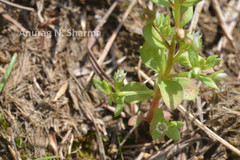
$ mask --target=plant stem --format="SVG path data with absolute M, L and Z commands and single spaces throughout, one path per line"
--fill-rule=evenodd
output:
M 168 57 L 167 62 L 166 69 L 162 79 L 163 79 L 168 76 L 170 75 L 173 65 L 174 61 L 173 62 L 176 48 L 176 34 L 174 34 L 172 40 L 171 45 L 169 49 Z M 175 28 L 180 28 L 180 9 L 179 0 L 174 0 L 175 4 L 174 10 L 175 18 Z
M 150 125 L 151 120 L 153 119 L 154 111 L 155 108 L 158 108 L 160 101 L 161 95 L 159 87 L 158 87 L 152 102 L 152 105 L 149 111 L 147 118 L 147 121 Z
M 163 79 L 168 76 L 169 76 L 169 75 L 171 71 L 173 66 L 175 50 L 176 46 L 176 37 L 174 34 L 172 41 L 169 51 L 168 56 L 166 67 L 166 69 L 163 77 L 161 78 Z
M 175 26 L 176 28 L 180 28 L 180 9 L 179 0 L 175 0 L 174 2 L 175 2 L 174 12 L 175 16 Z
M 173 65 L 174 61 L 174 57 L 176 48 L 176 34 L 174 34 L 172 40 L 171 44 L 172 45 L 168 46 L 169 50 L 166 67 L 164 74 L 161 79 L 164 79 L 170 75 Z M 154 115 L 154 109 L 157 108 L 158 108 L 160 102 L 161 94 L 159 87 L 157 87 L 153 100 L 152 105 L 149 111 L 147 118 L 149 125 Z M 180 9 L 179 0 L 174 0 L 174 6 L 175 22 L 175 26 L 176 28 L 180 28 Z M 153 23 L 153 27 L 159 32 L 155 27 Z M 160 36 L 162 37 L 162 35 L 160 32 Z M 157 83 L 158 79 L 156 82 Z M 167 42 L 166 44 L 168 44 Z

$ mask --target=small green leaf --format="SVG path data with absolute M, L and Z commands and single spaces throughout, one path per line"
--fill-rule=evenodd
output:
M 100 91 L 105 94 L 107 94 L 107 93 L 102 85 L 102 82 L 100 80 L 93 78 L 93 82 L 96 88 Z
M 153 95 L 153 91 L 148 88 L 144 85 L 140 84 L 142 83 L 136 82 L 132 82 L 130 83 L 125 86 L 121 88 L 121 92 L 131 91 L 129 92 L 131 93 L 135 93 L 131 95 L 125 97 L 125 102 L 133 104 L 136 103 L 138 103 L 145 100 L 149 98 Z
M 165 121 L 164 120 L 164 115 L 161 109 L 159 108 L 155 108 L 154 111 L 154 115 L 153 120 L 159 122 Z
M 46 157 L 34 159 L 37 160 L 48 160 L 60 158 L 60 156 L 48 156 Z
M 181 121 L 176 121 L 177 125 L 177 128 L 179 128 L 185 125 L 185 123 Z
M 204 67 L 206 62 L 206 58 L 200 58 L 199 63 L 198 61 L 199 66 L 203 71 L 204 69 Z
M 171 6 L 169 0 L 152 0 L 154 3 L 162 5 L 169 7 Z
M 198 64 L 198 52 L 197 52 L 193 50 L 189 50 L 188 54 L 189 58 L 189 60 L 191 64 L 192 67 L 196 67 Z
M 170 121 L 170 127 L 173 128 L 177 127 L 177 122 L 175 121 Z
M 158 32 L 153 28 L 151 24 L 146 25 L 143 29 L 143 32 L 144 38 L 148 44 L 149 44 L 154 47 L 157 48 L 166 48 L 164 44 L 164 42 L 161 37 L 162 36 L 158 35 Z
M 181 4 L 182 6 L 191 7 L 195 5 L 196 4 L 202 0 L 186 0 L 182 3 Z
M 221 58 L 217 58 L 217 55 L 212 55 L 208 57 L 204 66 L 204 70 L 207 70 L 213 67 L 219 63 L 222 59 Z
M 212 88 L 219 90 L 219 89 L 215 83 L 212 79 L 211 77 L 204 75 L 202 75 L 198 77 L 199 80 L 206 85 Z
M 153 130 L 152 136 L 153 140 L 155 140 L 159 138 L 165 134 L 161 134 L 158 130 L 154 129 L 156 130 Z
M 118 97 L 116 98 L 116 102 L 117 104 L 116 109 L 114 113 L 114 115 L 115 117 L 119 116 L 122 111 L 123 111 L 124 101 L 124 97 Z
M 200 68 L 199 67 L 195 67 L 190 71 L 188 73 L 188 78 L 192 79 L 193 78 L 198 78 L 201 73 L 202 73 Z
M 164 119 L 164 115 L 161 109 L 159 108 L 155 108 L 154 111 L 154 115 L 152 121 L 151 121 L 149 129 L 150 129 L 150 134 L 152 135 L 153 139 L 157 139 L 161 137 L 163 134 L 162 134 L 158 131 L 156 129 L 157 124 L 160 122 L 166 123 L 166 121 Z
M 169 109 L 174 109 L 181 103 L 183 99 L 184 93 L 183 89 L 179 82 L 175 81 L 167 80 L 163 80 L 158 83 L 162 96 L 164 102 Z
M 180 138 L 180 134 L 177 128 L 168 128 L 168 131 L 166 131 L 166 136 L 170 138 L 171 139 L 175 140 L 179 140 Z
M 193 15 L 193 7 L 187 7 L 181 6 L 180 8 L 180 12 L 182 16 L 181 19 L 181 22 L 180 27 L 182 27 L 186 24 L 192 19 Z M 175 14 L 173 9 L 172 14 L 173 12 L 173 16 L 175 19 Z M 183 15 L 182 14 L 182 12 L 184 12 Z
M 172 34 L 173 30 L 171 27 L 170 22 L 170 17 L 167 15 L 165 18 L 163 14 L 158 14 L 160 13 L 156 12 L 156 16 L 154 22 L 154 27 L 153 24 L 149 24 L 144 27 L 143 30 L 144 39 L 145 39 L 147 43 L 153 47 L 158 48 L 166 49 L 166 45 L 164 40 L 163 40 L 161 36 L 162 36 L 166 39 Z
M 183 53 L 175 59 L 176 64 L 177 63 L 180 63 L 181 65 L 191 67 L 191 64 L 189 60 L 188 53 L 186 52 L 184 53 Z
M 112 92 L 112 87 L 110 83 L 107 83 L 104 79 L 102 82 L 102 86 L 104 89 L 107 95 L 110 95 Z
M 181 14 L 184 10 L 184 13 L 181 19 L 181 27 L 182 27 L 190 21 L 191 21 L 191 20 L 193 16 L 193 7 L 181 7 Z
M 159 49 L 151 47 L 147 42 L 145 42 L 141 49 L 140 56 L 141 54 L 141 58 L 144 64 L 150 68 L 151 68 L 157 72 L 159 72 L 163 73 L 165 71 L 166 61 L 166 56 L 162 49 Z
M 184 91 L 184 95 L 183 99 L 188 100 L 194 100 L 198 94 L 199 90 L 198 86 L 195 84 L 193 80 L 185 78 L 177 78 L 176 81 L 179 82 L 179 83 L 182 87 Z
M 112 105 L 113 98 L 113 94 L 110 94 L 109 100 L 109 104 Z

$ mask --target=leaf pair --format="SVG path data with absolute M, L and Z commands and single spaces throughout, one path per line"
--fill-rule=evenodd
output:
M 153 94 L 153 91 L 149 89 L 144 85 L 140 84 L 142 83 L 135 82 L 131 82 L 125 86 L 123 86 L 117 94 L 117 96 L 114 101 L 117 103 L 116 109 L 114 113 L 114 115 L 115 117 L 119 115 L 122 111 L 124 106 L 124 102 L 130 103 L 131 104 L 138 103 L 145 100 L 150 98 Z
M 180 134 L 177 128 L 182 127 L 184 124 L 184 122 L 178 121 L 173 121 L 169 122 L 164 119 L 164 115 L 161 109 L 157 108 L 154 111 L 154 116 L 150 124 L 150 134 L 152 135 L 153 139 L 157 139 L 163 137 L 165 135 L 171 139 L 175 140 L 179 140 L 180 138 Z
M 114 77 L 115 81 L 114 84 L 114 88 L 115 92 L 112 92 L 112 89 L 111 84 L 107 83 L 105 80 L 101 81 L 97 79 L 94 78 L 93 81 L 96 88 L 103 93 L 110 96 L 109 101 L 111 105 L 112 101 L 116 102 L 116 109 L 114 113 L 115 116 L 118 116 L 122 111 L 124 106 L 124 102 L 131 103 L 131 104 L 136 103 L 138 103 L 145 100 L 149 98 L 153 95 L 153 91 L 148 88 L 140 83 L 136 82 L 132 82 L 128 84 L 125 86 L 123 86 L 123 82 L 124 78 L 126 75 L 124 72 L 120 71 L 119 71 L 115 73 Z
M 110 95 L 112 93 L 112 89 L 111 84 L 107 83 L 105 80 L 101 81 L 97 79 L 94 78 L 93 81 L 94 84 L 97 89 L 103 93 L 107 95 Z

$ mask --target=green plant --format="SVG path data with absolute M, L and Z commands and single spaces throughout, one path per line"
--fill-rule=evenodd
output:
M 199 55 L 202 45 L 201 36 L 199 32 L 195 32 L 191 33 L 187 30 L 182 28 L 192 19 L 193 13 L 193 6 L 201 0 L 151 0 L 155 3 L 163 5 L 171 8 L 175 24 L 175 26 L 170 26 L 170 16 L 165 16 L 157 12 L 156 9 L 152 10 L 146 8 L 142 17 L 148 24 L 143 29 L 143 33 L 145 42 L 141 48 L 140 56 L 144 64 L 155 71 L 158 75 L 153 90 L 149 89 L 145 85 L 138 82 L 132 82 L 126 85 L 122 85 L 126 75 L 123 70 L 118 70 L 114 76 L 114 80 L 113 90 L 111 85 L 104 80 L 102 81 L 95 79 L 93 81 L 96 88 L 105 94 L 110 96 L 109 101 L 111 105 L 113 100 L 117 105 L 114 115 L 118 116 L 123 109 L 124 102 L 131 103 L 138 103 L 153 97 L 152 105 L 146 118 L 150 125 L 150 132 L 153 138 L 156 139 L 164 136 L 165 135 L 174 140 L 180 139 L 178 128 L 184 125 L 184 122 L 178 121 L 168 121 L 164 119 L 164 115 L 161 109 L 158 108 L 160 99 L 162 98 L 165 104 L 169 109 L 173 110 L 184 100 L 194 100 L 198 94 L 199 90 L 193 79 L 198 79 L 204 84 L 210 87 L 219 90 L 215 82 L 216 82 L 224 78 L 227 75 L 221 71 L 215 72 L 209 75 L 205 74 L 202 71 L 211 69 L 222 60 L 215 55 L 212 55 L 207 58 L 202 57 Z M 176 73 L 172 73 L 173 67 L 176 62 L 191 69 L 187 72 Z

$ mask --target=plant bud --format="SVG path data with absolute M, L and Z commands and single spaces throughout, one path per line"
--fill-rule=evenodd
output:
M 198 67 L 197 67 L 193 69 L 194 73 L 193 71 L 195 77 L 198 77 L 201 73 L 201 69 Z
M 199 50 L 201 46 L 200 42 L 201 40 L 202 34 L 201 36 L 200 31 L 196 31 L 198 32 L 194 32 L 192 33 L 193 39 L 193 40 L 192 44 L 194 49 Z
M 177 35 L 178 38 L 182 40 L 185 39 L 186 35 L 184 29 L 177 28 L 175 31 L 176 31 Z
M 226 73 L 218 73 L 218 74 L 213 76 L 212 79 L 217 82 L 218 82 L 225 78 L 227 75 Z
M 128 73 L 124 73 L 124 70 L 121 70 L 121 69 L 117 71 L 114 76 L 114 80 L 120 82 L 121 82 L 126 78 L 126 74 Z

